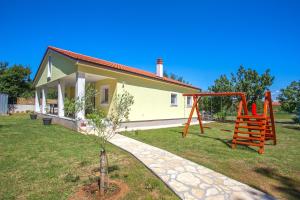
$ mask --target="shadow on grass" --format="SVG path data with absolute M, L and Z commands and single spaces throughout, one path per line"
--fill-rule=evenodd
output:
M 119 170 L 121 168 L 117 165 L 111 165 L 113 166 L 109 166 L 108 169 L 108 173 Z
M 294 125 L 295 126 L 289 125 L 284 125 L 284 128 L 295 130 L 300 131 L 300 126 Z
M 213 139 L 221 142 L 229 148 L 232 149 L 232 139 L 225 139 L 217 138 L 205 135 L 200 135 L 198 136 L 203 137 Z M 240 149 L 246 150 L 248 151 L 257 153 L 257 150 L 254 149 L 248 146 L 242 145 L 237 145 L 237 148 Z
M 299 199 L 300 195 L 300 181 L 295 180 L 285 176 L 283 176 L 276 171 L 275 169 L 268 168 L 262 167 L 264 168 L 256 168 L 255 171 L 256 172 L 267 177 L 277 181 L 281 183 L 281 186 L 274 186 L 274 189 L 278 190 L 280 192 L 284 193 L 288 196 L 297 199 Z
M 224 139 L 216 137 L 208 136 L 208 135 L 204 133 L 204 134 L 197 132 L 193 132 L 195 131 L 191 132 L 188 134 L 194 135 L 205 138 L 207 138 L 219 141 L 220 142 L 227 146 L 227 147 L 231 149 L 232 147 L 231 148 L 232 143 L 232 139 Z M 248 146 L 242 145 L 237 145 L 237 148 L 240 149 L 257 153 L 257 150 L 254 149 Z M 178 132 L 181 134 L 182 134 L 182 132 Z
M 119 170 L 121 168 L 117 165 L 110 165 L 112 166 L 108 166 L 108 173 L 112 173 L 111 172 Z M 99 167 L 96 167 L 92 169 L 93 172 L 97 172 L 101 170 L 100 169 Z
M 3 128 L 8 129 L 16 127 L 16 125 L 14 124 L 3 124 L 5 125 L 1 124 L 0 125 L 0 129 L 5 129 Z
M 282 125 L 287 124 L 291 125 L 294 124 L 296 123 L 291 120 L 286 120 L 280 121 L 276 120 L 278 121 L 275 120 L 275 123 L 282 124 Z

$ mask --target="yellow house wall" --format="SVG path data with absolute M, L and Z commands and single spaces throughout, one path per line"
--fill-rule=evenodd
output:
M 65 96 L 69 98 L 74 98 L 75 96 L 75 87 L 74 87 L 69 86 L 65 88 Z
M 135 85 L 131 85 L 125 84 L 124 89 L 134 96 L 134 104 L 131 109 L 130 114 L 130 121 L 150 120 L 161 119 L 165 119 L 188 118 L 191 108 L 186 105 L 186 97 L 183 97 L 181 93 L 174 90 L 161 90 L 147 87 L 147 88 Z M 177 106 L 171 106 L 171 93 L 177 94 Z M 118 82 L 118 92 L 122 92 L 122 88 L 123 84 Z
M 101 85 L 110 84 L 114 85 L 110 90 L 109 96 L 115 95 L 116 93 L 120 93 L 124 89 L 134 96 L 134 100 L 135 102 L 131 109 L 129 120 L 132 121 L 153 120 L 162 119 L 168 119 L 187 118 L 191 109 L 186 104 L 186 97 L 181 96 L 184 93 L 189 93 L 198 92 L 198 90 L 190 88 L 164 82 L 129 74 L 126 74 L 111 70 L 98 68 L 99 67 L 92 67 L 89 65 L 83 65 L 79 63 L 78 70 L 84 72 L 113 78 L 116 80 L 111 80 L 107 79 L 96 82 L 96 89 L 99 90 Z M 171 106 L 171 93 L 177 93 L 177 106 Z M 107 107 L 105 109 L 108 114 L 111 109 L 111 105 Z M 96 97 L 96 101 L 99 106 L 100 103 L 100 97 Z M 194 113 L 194 117 L 196 117 L 196 113 Z M 106 81 L 112 81 L 110 82 L 105 82 Z M 115 90 L 112 88 L 116 88 Z
M 99 108 L 100 108 L 105 111 L 105 113 L 109 114 L 110 110 L 111 112 L 112 101 L 114 98 L 115 93 L 116 95 L 116 90 L 117 82 L 115 79 L 111 79 L 107 78 L 108 79 L 105 79 L 95 82 L 95 88 L 98 92 L 98 95 L 96 95 L 95 100 L 95 106 Z M 101 104 L 100 99 L 101 101 L 101 87 L 104 86 L 108 86 L 109 88 L 109 103 L 106 105 Z
M 67 57 L 55 52 L 48 50 L 43 60 L 39 72 L 38 70 L 37 78 L 34 83 L 36 87 L 42 86 L 43 85 L 57 80 L 73 73 L 77 71 L 77 68 L 76 63 L 74 60 L 67 58 Z M 51 56 L 52 66 L 52 71 L 50 80 L 47 80 L 47 70 L 48 60 L 49 56 Z

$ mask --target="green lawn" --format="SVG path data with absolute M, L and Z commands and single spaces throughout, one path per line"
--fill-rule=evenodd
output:
M 219 129 L 226 129 L 233 130 L 234 123 L 217 123 L 215 122 L 208 125 L 212 129 L 205 129 L 205 134 L 199 136 L 199 126 L 194 126 L 190 127 L 189 135 L 184 140 L 181 136 L 182 128 L 169 128 L 153 130 L 129 132 L 122 133 L 125 135 L 152 145 L 166 150 L 224 174 L 228 176 L 266 192 L 278 198 L 287 199 L 299 199 L 300 195 L 300 129 L 294 125 L 289 123 L 285 124 L 281 123 L 276 124 L 278 143 L 276 146 L 270 145 L 266 145 L 265 150 L 265 154 L 259 155 L 255 148 L 250 148 L 243 146 L 239 146 L 233 151 L 230 146 L 230 141 L 232 138 L 232 132 L 224 132 Z
M 31 121 L 27 115 L 17 115 L 6 117 L 0 117 L 0 199 L 65 199 L 80 186 L 90 182 L 95 178 L 92 171 L 98 167 L 98 155 L 99 147 L 97 143 L 96 137 L 83 135 L 56 125 L 46 126 L 41 125 L 41 120 Z M 109 144 L 108 148 L 111 170 L 110 177 L 113 179 L 120 179 L 128 185 L 130 191 L 124 199 L 178 199 L 164 184 L 139 162 L 133 156 Z

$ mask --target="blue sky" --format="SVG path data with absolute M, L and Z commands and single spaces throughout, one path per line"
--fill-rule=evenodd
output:
M 0 20 L 1 29 L 0 34 L 0 60 L 7 61 L 11 64 L 17 63 L 29 65 L 34 75 L 44 52 L 48 45 L 56 46 L 62 48 L 154 72 L 156 58 L 161 56 L 164 60 L 164 66 L 167 71 L 180 75 L 193 84 L 205 89 L 220 75 L 236 71 L 240 64 L 253 68 L 260 72 L 270 67 L 272 74 L 276 77 L 275 82 L 271 89 L 275 91 L 287 85 L 293 80 L 300 80 L 300 1 L 252 0 L 229 0 L 219 1 L 215 0 L 195 1 L 164 1 L 116 0 L 106 1 L 60 1 L 54 0 L 32 1 L 0 0 L 1 15 Z

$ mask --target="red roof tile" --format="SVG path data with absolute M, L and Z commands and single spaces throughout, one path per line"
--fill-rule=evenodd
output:
M 196 87 L 188 84 L 187 84 L 168 78 L 164 77 L 160 77 L 153 73 L 131 67 L 116 63 L 88 56 L 77 53 L 71 51 L 65 50 L 55 47 L 49 46 L 48 49 L 50 49 L 54 51 L 62 54 L 77 60 L 96 64 L 108 67 L 112 69 L 119 70 L 125 72 L 150 78 L 155 79 L 162 81 L 187 87 L 195 89 L 200 89 Z

